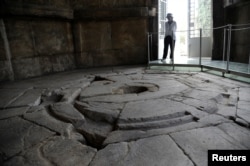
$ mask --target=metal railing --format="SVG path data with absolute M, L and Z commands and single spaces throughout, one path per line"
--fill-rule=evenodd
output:
M 245 74 L 249 75 L 250 73 L 250 50 L 249 51 L 248 63 L 248 65 L 247 69 L 248 68 L 246 72 L 239 71 L 229 68 L 233 65 L 231 61 L 230 63 L 232 47 L 231 45 L 232 41 L 232 32 L 242 31 L 250 30 L 250 23 L 246 24 L 240 24 L 234 25 L 230 24 L 210 29 L 197 29 L 195 30 L 197 31 L 199 30 L 199 53 L 198 62 L 197 66 L 203 67 L 212 67 L 208 65 L 202 63 L 203 40 L 203 32 L 207 30 L 215 31 L 220 30 L 222 30 L 223 36 L 222 47 L 222 57 L 221 61 L 226 65 L 222 67 L 218 66 L 211 66 L 215 69 L 219 69 L 224 73 L 236 72 Z M 154 63 L 155 60 L 151 60 L 153 52 L 152 43 L 153 39 L 153 35 L 157 35 L 158 38 L 158 34 L 163 34 L 163 32 L 148 32 L 147 37 L 148 35 L 148 65 L 157 65 L 157 63 L 158 62 Z M 174 63 L 175 61 L 173 56 L 173 61 L 172 65 L 174 70 L 174 66 L 178 65 L 179 64 Z M 178 32 L 185 32 L 190 33 L 191 30 L 187 30 L 183 31 L 175 31 Z M 191 66 L 188 64 L 183 64 L 183 66 Z M 168 64 L 159 64 L 162 65 L 170 65 Z M 212 59 L 211 62 L 213 61 Z M 250 44 L 249 47 L 250 48 Z

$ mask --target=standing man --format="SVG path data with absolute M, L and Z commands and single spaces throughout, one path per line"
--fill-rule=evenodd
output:
M 176 34 L 175 33 L 177 28 L 177 24 L 176 23 L 173 19 L 173 15 L 170 13 L 168 13 L 167 16 L 168 21 L 166 22 L 165 23 L 165 35 L 164 42 L 163 59 L 160 61 L 165 61 L 166 58 L 168 53 L 168 48 L 170 45 L 170 51 L 171 49 L 170 56 L 171 62 L 173 62 L 173 57 L 175 42 L 176 38 Z

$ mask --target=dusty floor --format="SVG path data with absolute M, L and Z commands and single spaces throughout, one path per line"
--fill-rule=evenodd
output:
M 110 68 L 74 71 L 9 83 L 1 83 L 0 88 L 0 165 L 51 166 L 57 165 L 64 166 L 78 165 L 103 166 L 107 165 L 124 166 L 141 165 L 148 166 L 157 165 L 190 166 L 194 165 L 201 166 L 207 165 L 207 149 L 250 149 L 250 85 L 225 78 L 199 72 L 174 72 L 154 70 L 148 70 L 142 67 L 117 67 Z

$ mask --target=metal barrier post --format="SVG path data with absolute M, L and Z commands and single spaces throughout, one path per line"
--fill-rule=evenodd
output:
M 229 64 L 230 56 L 231 42 L 231 37 L 232 25 L 231 24 L 227 25 L 229 26 L 228 31 L 229 31 L 228 34 L 228 41 L 227 56 L 227 66 L 226 71 L 228 74 L 229 70 Z
M 151 34 L 150 37 L 150 57 L 154 56 L 153 55 L 152 51 L 153 53 L 152 48 L 153 50 L 152 46 L 152 42 L 153 44 L 152 39 L 153 41 L 152 37 L 153 39 L 153 34 Z M 150 59 L 149 60 L 150 62 Z
M 201 63 L 202 51 L 202 29 L 200 27 L 200 51 L 199 64 L 201 67 Z
M 149 31 L 147 35 L 148 37 L 148 66 L 150 62 L 150 49 L 151 51 L 150 46 L 150 35 Z
M 250 68 L 250 51 L 249 53 L 249 58 L 248 69 L 248 73 L 250 73 L 249 66 Z
M 223 47 L 223 63 L 225 59 L 225 55 L 226 51 L 225 53 L 226 41 L 226 34 L 227 30 L 228 29 L 224 28 L 224 34 Z

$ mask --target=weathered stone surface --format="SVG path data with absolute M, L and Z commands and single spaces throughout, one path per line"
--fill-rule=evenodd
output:
M 240 109 L 238 109 L 237 112 L 237 116 L 248 122 L 250 125 L 250 110 Z
M 119 122 L 134 122 L 141 121 L 145 122 L 150 121 L 154 121 L 166 119 L 176 118 L 184 116 L 188 114 L 193 108 L 184 104 L 173 101 L 172 101 L 165 99 L 158 99 L 156 100 L 149 100 L 145 101 L 131 102 L 127 104 L 126 105 L 121 113 L 119 120 Z
M 57 165 L 67 166 L 70 165 L 88 165 L 94 156 L 96 152 L 96 149 L 83 145 L 79 142 L 68 139 L 63 139 L 59 137 L 55 137 L 55 138 L 49 140 L 42 144 L 39 144 L 13 158 L 4 164 L 4 166 L 18 165 L 19 166 L 35 166 L 33 165 L 40 166 L 50 166 L 52 162 L 53 163 Z
M 230 120 L 225 118 L 225 117 L 215 114 L 211 114 L 213 115 L 210 115 L 203 117 L 198 120 L 198 122 L 206 126 L 214 126 L 219 124 L 231 122 Z
M 131 130 L 116 130 L 110 133 L 106 139 L 103 144 L 105 145 L 113 143 L 121 142 L 126 141 L 132 141 L 144 138 L 166 134 L 189 130 L 193 129 L 202 128 L 209 126 L 213 126 L 225 123 L 228 123 L 233 122 L 221 116 L 215 115 L 209 115 L 205 116 L 202 116 L 200 120 L 193 122 L 186 123 L 182 124 L 178 124 L 173 126 L 163 126 L 163 128 L 158 128 L 160 129 L 155 128 L 147 130 L 143 129 Z
M 0 110 L 0 119 L 5 119 L 13 117 L 22 115 L 26 113 L 29 108 L 30 107 L 20 107 L 18 108 L 12 108 L 8 109 Z
M 120 112 L 123 108 L 123 104 L 110 103 L 106 104 L 108 103 L 93 102 L 85 103 L 77 101 L 75 103 L 75 107 L 83 114 L 88 117 L 93 119 L 97 121 L 104 121 L 112 123 L 114 123 L 117 119 L 120 113 Z
M 81 102 L 82 101 L 93 101 L 114 102 L 124 102 L 140 100 L 145 100 L 154 98 L 158 98 L 169 95 L 179 93 L 189 88 L 185 85 L 179 82 L 174 80 L 162 81 L 157 81 L 157 83 L 149 81 L 146 81 L 146 85 L 144 82 L 144 84 L 140 82 L 135 81 L 127 80 L 127 84 L 123 83 L 118 83 L 103 85 L 103 88 L 102 88 L 98 86 L 95 90 L 95 86 L 91 87 L 91 91 L 90 89 L 86 89 L 86 91 L 83 91 L 80 97 Z M 134 86 L 144 87 L 149 89 L 142 93 L 138 93 L 137 91 L 133 91 L 124 95 L 121 90 L 120 92 L 118 87 L 122 87 L 126 85 L 129 87 Z M 88 92 L 91 92 L 95 95 L 88 95 L 89 93 Z M 84 92 L 87 92 L 86 95 L 84 95 Z
M 240 118 L 235 118 L 234 122 L 235 120 L 235 124 L 236 123 L 240 125 L 245 127 L 249 127 L 250 126 L 248 122 Z
M 249 85 L 222 78 L 215 77 L 202 73 L 189 73 L 146 71 L 142 68 L 113 67 L 115 68 L 87 69 L 79 71 L 61 73 L 8 84 L 1 84 L 2 96 L 4 103 L 0 112 L 0 125 L 4 134 L 0 139 L 0 165 L 61 165 L 65 164 L 74 165 L 82 165 L 86 164 L 97 165 L 153 165 L 157 164 L 164 165 L 171 163 L 175 165 L 206 165 L 207 149 L 249 149 L 249 116 L 247 94 L 242 94 L 248 89 Z M 34 103 L 35 99 L 30 99 L 33 90 L 38 90 L 33 96 L 41 96 L 41 102 L 38 106 L 19 107 L 28 103 Z M 13 105 L 14 108 L 2 108 Z M 6 148 L 10 145 L 17 148 Z M 15 102 L 20 102 L 15 106 Z
M 132 130 L 138 129 L 145 130 L 161 128 L 169 127 L 184 124 L 189 123 L 194 121 L 194 117 L 191 115 L 187 115 L 183 116 L 169 119 L 161 119 L 149 121 L 140 122 L 122 123 L 118 123 L 118 129 L 123 130 L 129 130 L 134 129 Z
M 182 96 L 183 100 L 182 102 L 186 104 L 187 105 L 193 106 L 194 107 L 198 110 L 199 110 L 201 111 L 197 114 L 193 114 L 196 115 L 198 117 L 202 117 L 207 115 L 207 113 L 214 113 L 218 111 L 218 107 L 215 101 L 211 100 L 202 100 L 202 98 L 192 99 L 194 98 L 183 98 Z
M 96 122 L 92 120 L 88 119 L 85 119 L 85 122 L 79 122 L 75 124 L 74 125 L 77 131 L 84 135 L 84 136 L 89 144 L 94 147 L 99 148 L 102 146 L 103 142 L 108 135 L 113 129 L 113 125 L 110 124 L 105 122 Z
M 143 139 L 133 142 L 127 142 L 129 143 L 123 142 L 109 145 L 102 150 L 99 151 L 93 160 L 90 165 L 92 166 L 105 165 L 109 166 L 110 165 L 118 165 L 122 166 L 133 165 L 131 166 L 139 165 L 143 165 L 148 166 L 153 165 L 166 166 L 164 165 L 179 166 L 190 166 L 194 164 L 190 161 L 188 157 L 184 155 L 182 151 L 169 136 L 164 135 L 162 136 L 154 137 Z
M 62 96 L 63 96 L 61 100 L 61 102 L 72 103 L 80 94 L 82 89 L 80 88 L 69 88 L 71 89 L 67 89 L 62 92 L 63 93 Z
M 206 100 L 204 99 L 208 100 L 212 99 L 216 100 L 216 97 L 222 94 L 220 92 L 208 91 L 193 89 L 193 90 L 187 93 L 185 93 L 185 97 L 187 97 L 197 99 L 201 99 Z
M 237 109 L 248 111 L 250 111 L 250 103 L 248 101 L 240 100 L 238 103 L 237 107 L 239 108 Z
M 188 155 L 196 165 L 206 165 L 207 163 L 207 154 L 209 149 L 245 149 L 247 148 L 241 145 L 243 144 L 237 143 L 223 131 L 215 127 L 208 127 L 206 128 L 196 129 L 192 130 L 175 133 L 171 134 L 171 136 L 174 140 L 184 151 L 184 153 Z
M 42 145 L 40 144 L 37 145 L 18 155 L 12 158 L 3 164 L 3 166 L 11 166 L 15 165 L 22 166 L 35 166 L 33 165 L 40 166 L 48 166 L 52 164 L 47 160 L 44 157 L 40 150 Z
M 52 113 L 59 118 L 67 122 L 70 122 L 74 124 L 79 122 L 84 123 L 85 120 L 84 115 L 83 115 L 76 109 L 70 104 L 61 102 L 62 103 L 57 103 L 52 105 L 51 108 Z
M 91 84 L 92 85 L 88 87 L 81 92 L 80 96 L 80 100 L 82 100 L 82 99 L 94 96 L 99 96 L 108 95 L 112 94 L 112 89 L 115 88 L 116 88 L 120 85 L 116 83 L 117 84 L 112 84 L 112 82 L 111 81 L 107 81 L 103 80 L 105 81 L 98 81 Z
M 218 104 L 218 111 L 217 113 L 227 118 L 237 117 L 236 116 L 236 110 L 237 110 L 236 106 L 231 106 Z
M 3 154 L 5 158 L 5 159 L 13 156 L 25 149 L 29 148 L 50 137 L 56 133 L 54 133 L 44 128 L 24 120 L 18 117 L 14 117 L 16 118 L 11 118 L 4 120 L 0 120 L 0 136 L 1 134 L 0 141 L 0 150 Z
M 233 123 L 224 123 L 218 126 L 221 129 L 227 134 L 234 139 L 234 142 L 238 142 L 235 144 L 240 144 L 244 146 L 245 148 L 249 149 L 250 147 L 250 130 L 246 128 Z M 233 131 L 235 132 L 232 132 Z
M 33 107 L 29 109 L 26 114 L 23 115 L 24 118 L 34 123 L 44 127 L 59 134 L 68 138 L 70 137 L 73 130 L 73 125 L 69 123 L 66 123 L 62 121 L 60 121 L 51 116 L 44 107 Z
M 95 155 L 96 153 L 96 149 L 86 146 L 76 141 L 75 141 L 68 139 L 54 138 L 56 139 L 51 140 L 45 144 L 42 148 L 42 154 L 43 152 L 45 158 L 51 162 L 57 164 L 55 165 L 66 166 L 72 165 L 81 166 L 88 166 L 92 159 Z
M 250 101 L 250 94 L 249 96 L 250 92 L 250 88 L 246 88 L 242 87 L 243 88 L 239 88 L 239 100 L 242 101 Z
M 43 89 L 31 89 L 27 91 L 16 99 L 14 102 L 7 106 L 9 107 L 13 107 L 28 106 L 38 106 L 41 102 L 41 96 Z
M 22 88 L 18 89 L 20 88 L 16 89 L 10 89 L 6 88 L 8 89 L 0 89 L 0 96 L 1 100 L 0 104 L 0 108 L 4 108 L 6 107 L 15 100 L 19 97 L 26 91 L 28 90 L 26 89 L 20 89 Z

